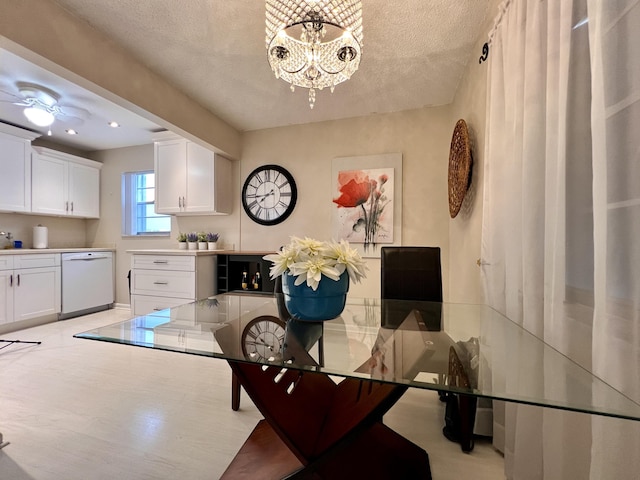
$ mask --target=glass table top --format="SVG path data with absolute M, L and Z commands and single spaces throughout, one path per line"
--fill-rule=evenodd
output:
M 349 298 L 342 314 L 336 319 L 317 323 L 279 318 L 278 298 L 264 295 L 224 294 L 76 334 L 75 337 L 212 357 L 233 361 L 250 362 L 325 373 L 335 380 L 352 377 L 427 389 L 460 393 L 483 397 L 636 420 L 640 420 L 640 405 L 613 388 L 518 325 L 489 307 L 483 305 Z

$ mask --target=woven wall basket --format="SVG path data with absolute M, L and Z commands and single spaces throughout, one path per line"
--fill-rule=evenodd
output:
M 448 173 L 448 186 L 449 210 L 451 218 L 455 218 L 458 214 L 462 205 L 465 195 L 471 183 L 472 156 L 467 125 L 462 118 L 456 124 L 453 133 L 450 150 Z

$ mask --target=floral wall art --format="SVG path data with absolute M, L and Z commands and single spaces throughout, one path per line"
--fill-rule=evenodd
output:
M 351 242 L 356 242 L 365 244 L 365 250 L 378 244 L 393 242 L 393 183 L 394 173 L 393 169 L 382 169 L 348 170 L 338 172 L 337 184 L 340 195 L 332 201 L 338 206 L 338 237 L 347 239 Z
M 333 188 L 332 193 L 332 234 L 336 240 L 345 239 L 358 248 L 363 257 L 380 257 L 380 247 L 387 245 L 401 245 L 402 157 L 400 153 L 357 157 L 341 157 L 333 160 L 332 171 Z

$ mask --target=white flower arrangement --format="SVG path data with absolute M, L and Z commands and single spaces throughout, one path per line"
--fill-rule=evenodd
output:
M 306 237 L 303 239 L 292 236 L 290 244 L 285 246 L 277 253 L 264 256 L 265 260 L 272 262 L 269 276 L 273 279 L 285 273 L 296 277 L 294 284 L 299 285 L 306 281 L 307 285 L 316 291 L 323 275 L 337 282 L 342 274 L 347 271 L 351 282 L 357 283 L 366 276 L 366 265 L 357 250 L 350 247 L 349 243 L 344 240 L 340 242 L 323 242 Z

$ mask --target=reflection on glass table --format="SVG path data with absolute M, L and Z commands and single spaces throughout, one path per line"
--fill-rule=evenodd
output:
M 302 344 L 309 351 L 306 357 L 283 358 L 280 351 L 271 356 L 249 356 L 243 348 L 243 331 L 251 321 L 261 316 L 280 321 L 274 297 L 239 295 L 220 295 L 78 334 L 77 337 L 215 357 L 237 361 L 252 361 L 296 369 L 316 371 L 338 376 L 365 378 L 435 390 L 451 390 L 467 394 L 639 420 L 640 406 L 493 309 L 482 305 L 435 303 L 410 301 L 350 298 L 341 316 L 331 321 L 298 326 L 297 336 L 307 335 L 316 340 L 303 339 Z M 463 354 L 468 375 L 474 379 L 472 389 L 450 388 L 442 374 L 448 374 L 450 346 Z M 322 364 L 317 360 L 320 335 L 324 352 Z M 269 330 L 269 323 L 255 327 Z
M 640 420 L 640 406 L 493 309 L 486 306 L 411 301 L 350 298 L 342 314 L 334 320 L 316 323 L 287 319 L 280 316 L 276 297 L 225 294 L 77 334 L 76 337 L 226 359 L 236 377 L 264 416 L 224 475 L 228 479 L 247 469 L 260 468 L 261 478 L 282 478 L 294 472 L 302 478 L 308 475 L 332 478 L 386 474 L 399 478 L 431 478 L 427 453 L 382 424 L 382 417 L 409 387 L 456 393 L 461 398 L 483 397 L 577 411 Z

